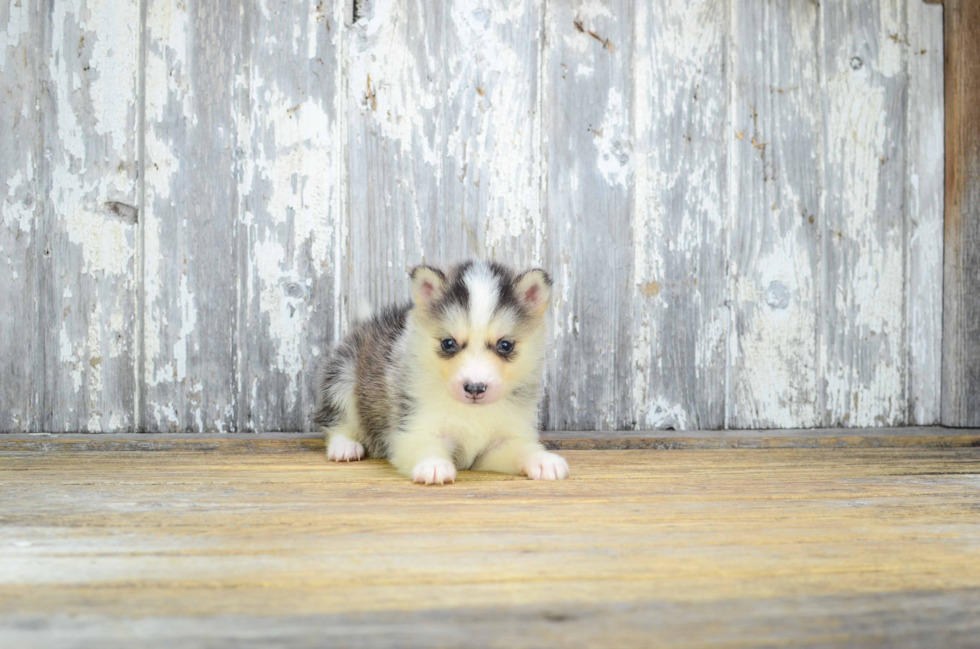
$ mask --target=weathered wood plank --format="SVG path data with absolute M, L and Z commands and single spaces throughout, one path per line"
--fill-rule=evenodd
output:
M 683 450 L 820 448 L 829 449 L 892 448 L 961 448 L 980 447 L 980 429 L 952 429 L 940 427 L 911 427 L 880 428 L 745 430 L 710 431 L 706 430 L 682 431 L 644 430 L 620 431 L 544 431 L 541 438 L 546 447 L 553 450 L 627 450 L 636 449 Z M 325 446 L 322 433 L 226 433 L 219 436 L 178 434 L 98 434 L 34 434 L 0 435 L 0 453 L 46 452 L 170 452 L 269 453 L 324 452 Z
M 633 213 L 633 271 L 629 286 L 634 325 L 620 334 L 632 347 L 632 363 L 627 366 L 625 352 L 617 365 L 633 375 L 631 393 L 626 385 L 614 386 L 628 395 L 639 427 L 688 429 L 723 428 L 725 419 L 728 322 L 725 247 L 725 208 L 728 179 L 727 150 L 731 134 L 728 101 L 729 6 L 725 1 L 707 0 L 696 2 L 635 3 L 634 121 L 636 133 L 636 195 Z M 622 236 L 606 244 L 612 255 L 606 263 L 626 266 L 628 253 L 617 249 L 626 239 Z M 603 291 L 620 294 L 623 285 L 608 282 L 608 270 L 596 273 Z M 613 312 L 609 317 L 615 322 L 624 316 Z M 585 357 L 596 352 L 585 348 Z
M 40 16 L 42 36 L 38 62 L 42 89 L 39 100 L 43 137 L 43 162 L 38 172 L 38 192 L 43 198 L 37 245 L 42 247 L 38 265 L 40 314 L 37 380 L 44 379 L 40 405 L 41 429 L 57 431 L 122 431 L 135 429 L 136 305 L 137 279 L 136 256 L 138 210 L 137 105 L 140 12 L 137 0 L 59 0 L 42 6 Z
M 945 168 L 945 231 L 942 396 L 942 423 L 952 426 L 980 426 L 980 4 L 969 0 L 947 0 L 945 6 L 946 65 L 945 70 L 946 147 Z
M 142 428 L 148 431 L 234 431 L 237 421 L 239 367 L 236 363 L 237 321 L 240 287 L 237 224 L 240 196 L 239 113 L 247 70 L 242 65 L 243 13 L 238 5 L 200 0 L 177 4 L 164 0 L 147 0 L 145 94 L 146 110 L 143 227 L 144 354 Z
M 895 425 L 907 419 L 906 375 L 908 366 L 905 296 L 906 258 L 907 251 L 905 213 L 907 73 L 904 59 L 906 36 L 903 3 L 892 0 L 820 3 L 823 52 L 824 120 L 821 227 L 821 257 L 824 275 L 821 291 L 820 371 L 824 389 L 821 415 L 825 426 Z
M 733 428 L 815 426 L 820 422 L 819 404 L 817 318 L 820 303 L 818 246 L 821 223 L 819 174 L 821 135 L 818 4 L 805 2 L 734 2 L 732 130 L 724 135 L 731 142 L 730 233 L 729 267 L 733 316 L 731 333 L 729 426 Z
M 341 71 L 341 50 L 348 18 L 343 0 L 297 2 L 275 1 L 246 3 L 246 98 L 241 107 L 239 133 L 244 157 L 238 235 L 242 283 L 237 382 L 238 430 L 309 430 L 315 371 L 320 357 L 338 336 L 346 283 L 346 243 L 347 223 L 342 194 L 346 189 L 346 121 L 340 113 L 346 109 Z
M 0 295 L 4 299 L 0 314 L 0 432 L 23 432 L 40 428 L 36 407 L 42 387 L 35 372 L 37 344 L 37 288 L 36 263 L 37 212 L 41 204 L 37 197 L 40 133 L 37 110 L 37 47 L 39 39 L 36 2 L 0 4 L 0 135 L 0 277 Z
M 544 3 L 540 0 L 459 0 L 443 5 L 413 0 L 245 3 L 59 0 L 45 5 L 14 3 L 0 11 L 0 129 L 0 295 L 0 430 L 158 431 L 307 430 L 312 369 L 362 298 L 376 306 L 406 297 L 408 266 L 474 256 L 549 267 L 556 279 L 553 349 L 544 417 L 547 428 L 701 428 L 921 423 L 980 424 L 977 295 L 973 164 L 950 162 L 949 187 L 961 195 L 945 235 L 956 242 L 945 262 L 947 338 L 942 347 L 942 146 L 941 9 L 912 0 L 831 3 L 633 2 Z M 980 150 L 969 123 L 950 136 L 960 152 Z M 969 72 L 947 84 L 958 97 L 976 91 Z M 963 3 L 946 12 L 972 39 Z M 146 12 L 146 58 L 140 70 L 141 7 Z M 145 99 L 145 144 L 136 136 Z
M 81 649 L 130 649 L 136 639 L 142 649 L 159 649 L 204 644 L 211 649 L 234 649 L 284 646 L 314 649 L 329 640 L 330 646 L 381 649 L 429 649 L 442 646 L 460 649 L 502 649 L 531 646 L 560 646 L 564 649 L 591 649 L 598 646 L 643 649 L 652 646 L 671 649 L 714 648 L 722 646 L 811 647 L 861 647 L 974 649 L 980 629 L 980 619 L 971 614 L 970 603 L 980 597 L 980 588 L 940 592 L 934 591 L 871 593 L 831 597 L 800 594 L 760 601 L 734 599 L 675 602 L 647 600 L 641 602 L 557 603 L 528 602 L 515 605 L 397 611 L 279 616 L 233 615 L 214 617 L 153 615 L 143 618 L 121 620 L 104 616 L 12 616 L 0 621 L 0 630 L 18 649 Z
M 945 646 L 974 646 L 978 627 L 976 604 L 980 588 L 979 449 L 859 449 L 845 455 L 836 450 L 567 452 L 573 477 L 558 483 L 466 471 L 452 487 L 426 488 L 411 484 L 384 462 L 327 463 L 321 453 L 33 453 L 4 455 L 0 475 L 5 497 L 0 505 L 0 634 L 14 646 L 154 646 L 183 644 L 217 646 L 419 646 L 427 638 L 436 646 Z
M 469 257 L 495 257 L 516 265 L 541 263 L 543 228 L 539 204 L 540 162 L 539 150 L 540 116 L 537 110 L 540 1 L 502 0 L 485 4 L 462 0 L 446 6 L 418 0 L 381 0 L 357 4 L 359 20 L 350 30 L 348 112 L 350 123 L 350 299 L 356 303 L 365 300 L 375 307 L 408 299 L 407 269 L 422 261 L 439 264 Z
M 548 262 L 556 282 L 553 303 L 553 357 L 549 359 L 548 386 L 544 412 L 546 428 L 634 428 L 632 401 L 633 372 L 629 362 L 632 354 L 632 237 L 630 232 L 634 159 L 630 92 L 633 37 L 629 1 L 611 0 L 602 2 L 546 3 L 544 20 L 545 38 L 542 66 L 545 177 L 544 202 L 548 220 Z
M 766 602 L 709 602 L 572 605 L 562 606 L 534 604 L 470 609 L 387 613 L 381 625 L 375 612 L 350 615 L 295 616 L 283 621 L 244 616 L 216 619 L 161 617 L 114 628 L 107 619 L 83 620 L 59 617 L 51 630 L 42 634 L 25 630 L 35 619 L 17 626 L 13 639 L 37 642 L 42 649 L 54 644 L 68 648 L 75 646 L 129 647 L 131 637 L 147 638 L 147 648 L 187 645 L 204 636 L 213 649 L 268 646 L 277 643 L 315 648 L 327 631 L 337 646 L 412 649 L 431 647 L 502 648 L 526 645 L 529 638 L 545 638 L 568 649 L 589 648 L 597 646 L 687 648 L 724 646 L 729 643 L 792 647 L 803 641 L 809 646 L 871 646 L 878 642 L 895 649 L 917 648 L 934 644 L 950 649 L 973 648 L 980 624 L 968 614 L 970 601 L 980 595 L 978 588 L 958 591 L 870 594 L 841 598 L 794 596 Z
M 907 5 L 908 43 L 908 121 L 907 160 L 908 222 L 906 231 L 908 250 L 906 299 L 909 355 L 908 380 L 908 425 L 927 425 L 939 422 L 941 413 L 942 355 L 944 171 L 944 117 L 943 10 L 941 6 L 929 6 L 921 2 L 909 1 Z

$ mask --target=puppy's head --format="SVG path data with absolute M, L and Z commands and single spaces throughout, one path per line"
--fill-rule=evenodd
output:
M 444 385 L 453 398 L 463 403 L 474 405 L 489 404 L 537 383 L 544 354 L 545 336 L 544 314 L 550 298 L 551 280 L 545 271 L 536 268 L 518 274 L 494 262 L 464 262 L 445 272 L 429 266 L 419 266 L 412 270 L 412 287 L 420 333 L 419 356 L 426 371 Z

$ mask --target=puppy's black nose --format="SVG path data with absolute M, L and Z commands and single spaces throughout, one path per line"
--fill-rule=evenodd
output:
M 465 383 L 464 388 L 465 392 L 475 397 L 483 394 L 486 390 L 486 384 L 482 383 Z

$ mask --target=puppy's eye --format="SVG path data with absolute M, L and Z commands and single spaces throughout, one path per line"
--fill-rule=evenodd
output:
M 446 338 L 441 341 L 441 348 L 443 352 L 448 353 L 454 353 L 459 350 L 456 341 L 452 338 Z
M 497 343 L 496 350 L 498 354 L 503 355 L 508 355 L 513 352 L 515 346 L 514 342 L 506 340 L 502 340 Z

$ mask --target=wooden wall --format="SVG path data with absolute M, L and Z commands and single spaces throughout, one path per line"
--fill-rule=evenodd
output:
M 557 283 L 552 311 L 554 338 L 543 419 L 548 429 L 741 428 L 931 424 L 940 421 L 943 311 L 943 8 L 915 0 L 681 0 L 557 2 L 542 0 L 373 0 L 352 4 L 327 0 L 12 0 L 0 6 L 0 431 L 232 431 L 309 429 L 312 369 L 346 326 L 355 303 L 405 299 L 408 267 L 477 255 L 549 268 Z
M 945 7 L 946 77 L 946 191 L 944 308 L 942 418 L 944 424 L 961 427 L 980 427 L 980 3 L 970 0 L 949 0 Z

